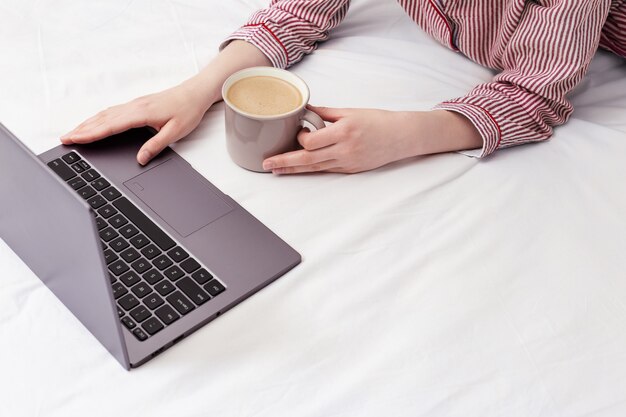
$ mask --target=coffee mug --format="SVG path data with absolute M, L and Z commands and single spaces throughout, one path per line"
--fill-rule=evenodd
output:
M 315 113 L 306 108 L 310 95 L 308 87 L 302 79 L 288 71 L 271 67 L 252 67 L 234 73 L 223 83 L 222 96 L 226 104 L 225 111 L 226 142 L 229 155 L 236 164 L 248 170 L 259 172 L 268 172 L 261 167 L 264 159 L 298 149 L 297 134 L 306 121 L 316 129 L 321 129 L 325 127 L 324 121 Z

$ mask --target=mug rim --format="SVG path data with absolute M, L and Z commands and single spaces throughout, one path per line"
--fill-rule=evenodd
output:
M 222 86 L 222 99 L 230 109 L 243 116 L 257 120 L 277 120 L 290 117 L 302 111 L 308 103 L 310 96 L 310 91 L 305 81 L 297 75 L 284 69 L 266 66 L 256 66 L 247 68 L 237 71 L 229 76 L 224 82 Z M 230 102 L 227 97 L 227 90 L 237 81 L 253 76 L 274 76 L 288 82 L 298 89 L 302 95 L 302 103 L 292 111 L 275 115 L 261 115 L 245 112 Z

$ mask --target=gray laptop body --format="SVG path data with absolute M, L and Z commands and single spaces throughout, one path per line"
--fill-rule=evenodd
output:
M 150 129 L 134 129 L 89 145 L 55 147 L 37 157 L 0 123 L 0 236 L 42 281 L 126 369 L 139 366 L 289 271 L 302 260 L 299 254 L 227 195 L 223 193 L 196 171 L 169 147 L 145 167 L 136 164 L 135 155 L 142 143 L 154 134 Z M 141 342 L 120 320 L 120 309 L 113 294 L 111 281 L 115 278 L 105 260 L 101 238 L 102 225 L 96 223 L 96 210 L 46 164 L 73 151 L 93 168 L 126 198 L 166 233 L 172 240 L 205 268 L 226 289 L 204 302 L 191 303 L 193 309 Z M 177 279 L 171 283 L 177 292 L 182 282 L 191 283 L 191 274 L 183 271 L 185 280 Z M 148 303 L 138 296 L 140 307 Z

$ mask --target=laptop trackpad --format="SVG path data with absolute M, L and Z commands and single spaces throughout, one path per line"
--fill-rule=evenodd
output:
M 213 191 L 208 182 L 189 165 L 175 158 L 167 161 L 125 182 L 124 185 L 154 211 L 164 221 L 181 235 L 186 237 L 231 211 L 232 207 Z

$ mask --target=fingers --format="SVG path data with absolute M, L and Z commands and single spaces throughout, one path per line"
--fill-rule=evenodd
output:
M 278 173 L 299 172 L 305 172 L 318 171 L 333 166 L 329 162 L 334 161 L 333 152 L 331 147 L 326 148 L 313 151 L 304 150 L 300 150 L 274 156 L 263 161 L 263 168 Z
M 333 170 L 339 169 L 336 160 L 329 160 L 318 163 L 306 165 L 287 167 L 274 169 L 271 173 L 278 174 L 290 174 L 305 173 L 325 171 L 332 172 L 337 172 Z
M 120 133 L 132 128 L 146 126 L 148 123 L 145 111 L 133 107 L 129 104 L 125 104 L 107 109 L 86 120 L 73 130 L 59 138 L 63 144 L 70 144 L 75 143 L 80 144 L 93 142 L 115 134 Z
M 331 145 L 337 143 L 341 137 L 343 126 L 333 124 L 322 129 L 310 132 L 308 128 L 301 129 L 296 138 L 303 148 L 310 151 L 320 149 Z
M 137 156 L 137 160 L 139 164 L 144 165 L 161 152 L 165 147 L 181 138 L 180 131 L 175 120 L 171 120 L 165 124 L 157 134 L 147 141 L 144 144 L 140 149 Z
M 319 107 L 311 105 L 307 105 L 307 108 L 319 115 L 324 121 L 335 122 L 344 117 L 349 113 L 349 109 L 336 108 L 324 107 Z

